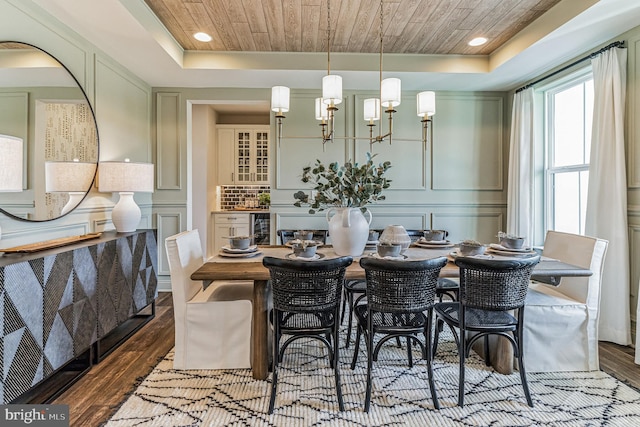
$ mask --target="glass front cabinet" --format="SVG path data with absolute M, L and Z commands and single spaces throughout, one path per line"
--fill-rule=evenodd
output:
M 218 185 L 227 185 L 258 184 L 262 185 L 269 184 L 269 126 L 250 126 L 242 128 L 220 124 L 217 128 L 218 164 Z

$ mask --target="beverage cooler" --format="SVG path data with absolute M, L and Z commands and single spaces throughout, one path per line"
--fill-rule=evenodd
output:
M 270 212 L 256 212 L 250 214 L 250 232 L 254 237 L 254 244 L 261 245 L 270 245 Z

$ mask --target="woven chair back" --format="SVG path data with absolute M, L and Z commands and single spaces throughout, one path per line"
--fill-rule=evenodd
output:
M 423 312 L 434 305 L 437 281 L 441 269 L 447 262 L 446 256 L 427 260 L 405 261 L 386 260 L 369 257 L 361 257 L 360 264 L 365 271 L 367 286 L 367 303 L 372 311 L 394 313 Z
M 496 311 L 504 311 L 519 308 L 524 305 L 532 270 L 539 262 L 540 256 L 505 260 L 497 260 L 468 257 L 458 257 L 455 262 L 460 269 L 460 291 L 459 300 L 465 307 Z
M 281 311 L 294 312 L 308 312 L 331 311 L 339 304 L 346 269 L 352 262 L 352 257 L 343 257 L 326 260 L 310 261 L 291 260 L 272 257 L 265 257 L 262 264 L 270 270 L 271 282 L 274 308 Z

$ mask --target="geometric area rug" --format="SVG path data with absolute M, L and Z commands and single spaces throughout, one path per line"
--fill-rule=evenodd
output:
M 366 375 L 366 358 L 362 344 L 356 370 L 349 369 L 354 345 L 347 350 L 340 349 L 341 377 L 345 406 L 345 412 L 338 411 L 333 375 L 323 348 L 317 342 L 300 340 L 287 349 L 280 370 L 280 377 L 273 416 L 267 414 L 271 381 L 253 380 L 250 370 L 173 370 L 173 351 L 169 352 L 128 398 L 105 425 L 109 427 L 192 426 L 271 426 L 281 427 L 308 426 L 571 426 L 640 426 L 640 393 L 603 372 L 528 373 L 527 377 L 534 405 L 531 409 L 526 403 L 518 373 L 503 375 L 495 372 L 473 353 L 466 362 L 465 407 L 457 407 L 458 373 L 458 358 L 455 344 L 441 335 L 434 367 L 434 377 L 441 409 L 435 410 L 431 400 L 425 365 L 416 351 L 413 368 L 408 367 L 405 349 L 400 349 L 391 343 L 380 350 L 378 362 L 374 362 L 371 408 L 368 414 L 363 411 Z

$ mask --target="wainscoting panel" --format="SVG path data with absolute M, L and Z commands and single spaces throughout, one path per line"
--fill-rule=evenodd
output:
M 182 225 L 183 215 L 179 213 L 156 213 L 158 237 L 158 275 L 170 275 L 168 260 L 165 249 L 164 244 L 165 239 L 186 229 Z M 198 231 L 202 233 L 203 231 Z
M 433 229 L 443 229 L 449 231 L 448 239 L 454 243 L 458 243 L 463 240 L 472 239 L 485 243 L 497 242 L 496 234 L 503 228 L 503 213 L 498 211 L 480 212 L 475 211 L 471 212 L 467 211 L 449 211 L 433 213 L 431 220 Z
M 486 95 L 442 95 L 437 98 L 437 114 L 434 118 L 433 140 L 431 145 L 432 157 L 432 189 L 437 190 L 503 190 L 503 97 Z
M 179 93 L 157 93 L 156 100 L 156 130 L 157 160 L 156 172 L 157 178 L 157 188 L 161 190 L 177 190 L 182 189 L 181 153 L 180 132 L 179 128 L 181 107 L 181 97 Z
M 628 184 L 629 188 L 640 188 L 640 149 L 637 148 L 640 146 L 640 124 L 637 119 L 640 106 L 640 88 L 638 83 L 640 80 L 640 36 L 629 38 L 627 45 L 628 58 L 627 109 L 627 144 L 629 156 L 627 163 L 628 171 Z

